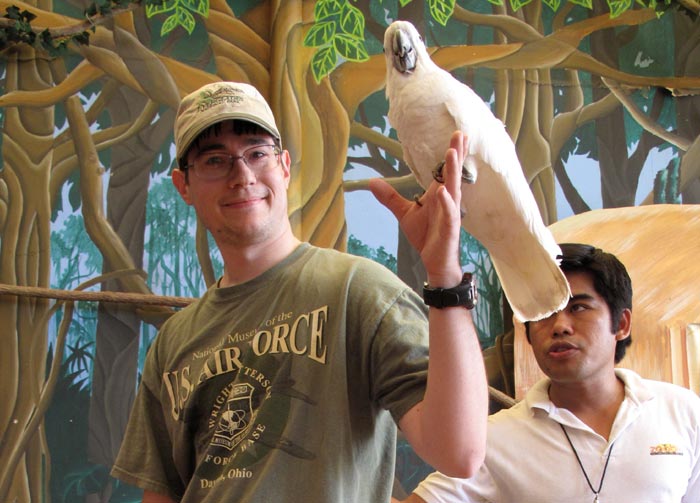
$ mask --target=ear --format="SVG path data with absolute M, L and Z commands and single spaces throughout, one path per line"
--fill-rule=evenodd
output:
M 615 335 L 616 340 L 621 340 L 625 339 L 630 336 L 631 330 L 631 309 L 624 309 L 621 314 L 620 319 Z
M 289 151 L 283 150 L 280 156 L 280 160 L 282 164 L 286 187 L 288 190 L 289 186 L 291 177 L 291 160 L 290 156 Z
M 185 172 L 177 168 L 172 171 L 171 178 L 173 184 L 178 192 L 181 196 L 184 201 L 189 205 L 193 204 L 189 195 L 189 184 L 187 183 L 186 174 Z

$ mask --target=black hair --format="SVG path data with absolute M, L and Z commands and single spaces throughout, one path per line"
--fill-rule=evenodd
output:
M 611 315 L 611 332 L 616 331 L 625 309 L 632 310 L 632 286 L 631 279 L 625 267 L 616 256 L 590 245 L 577 243 L 565 243 L 559 245 L 562 251 L 560 267 L 563 272 L 584 272 L 591 276 L 595 291 L 605 300 Z M 615 352 L 615 363 L 619 363 L 625 357 L 626 349 L 632 342 L 631 334 L 624 339 L 617 341 Z M 529 341 L 529 324 L 525 323 L 527 336 Z

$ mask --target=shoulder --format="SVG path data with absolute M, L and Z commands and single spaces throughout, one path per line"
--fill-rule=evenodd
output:
M 159 327 L 156 335 L 149 347 L 148 358 L 155 359 L 162 362 L 167 360 L 172 352 L 176 352 L 191 339 L 192 330 L 203 317 L 209 319 L 216 310 L 212 303 L 212 294 L 213 288 L 210 288 L 200 297 L 187 306 L 172 313 Z
M 191 303 L 184 307 L 175 311 L 165 319 L 159 328 L 159 332 L 168 331 L 179 325 L 199 311 L 204 307 L 206 307 L 211 300 L 212 292 L 217 288 L 214 286 L 208 288 L 201 297 L 193 299 Z
M 339 250 L 328 248 L 324 248 L 312 245 L 308 245 L 306 252 L 312 260 L 324 260 L 334 262 L 348 266 L 373 268 L 374 269 L 383 269 L 391 272 L 384 266 L 366 257 Z
M 689 389 L 672 383 L 647 379 L 642 379 L 644 385 L 659 395 L 668 395 L 685 399 L 700 404 L 700 397 Z
M 650 397 L 679 399 L 700 406 L 700 397 L 689 389 L 672 383 L 644 378 L 632 370 L 621 368 L 616 368 L 616 374 L 625 384 L 628 395 L 638 395 L 642 400 L 648 396 Z
M 491 459 L 490 453 L 512 450 L 519 440 L 529 438 L 532 434 L 533 429 L 536 430 L 542 426 L 537 424 L 538 420 L 524 399 L 509 408 L 501 410 L 489 416 L 487 426 L 487 457 Z
M 512 440 L 518 438 L 529 438 L 549 429 L 553 425 L 557 425 L 549 416 L 552 405 L 546 394 L 546 386 L 549 381 L 545 378 L 538 382 L 529 389 L 525 397 L 508 409 L 503 409 L 488 417 L 488 438 L 489 444 L 501 444 L 507 449 L 513 449 Z
M 399 279 L 397 275 L 385 266 L 368 258 L 336 250 L 309 246 L 308 251 L 308 263 L 321 272 L 331 277 L 336 276 L 345 276 L 354 281 L 362 282 L 366 281 L 372 284 L 383 283 L 396 286 L 406 287 L 405 283 Z
M 700 420 L 700 397 L 692 391 L 684 387 L 666 382 L 644 379 L 643 381 L 646 387 L 651 390 L 656 399 L 670 404 L 675 408 L 683 407 L 693 411 L 695 416 Z
M 488 428 L 495 431 L 502 430 L 508 430 L 514 427 L 517 428 L 533 416 L 532 412 L 525 400 L 520 400 L 510 408 L 502 409 L 488 417 Z
M 623 369 L 616 369 L 616 373 L 625 383 L 626 397 L 634 403 L 644 408 L 651 417 L 666 418 L 675 418 L 674 420 L 683 422 L 694 427 L 700 427 L 700 397 L 692 391 L 684 387 L 671 383 L 643 378 L 631 370 Z

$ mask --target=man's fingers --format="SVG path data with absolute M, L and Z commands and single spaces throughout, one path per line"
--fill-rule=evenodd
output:
M 450 195 L 454 198 L 457 196 L 461 186 L 461 168 L 460 157 L 457 150 L 451 147 L 446 153 L 446 161 L 444 169 L 444 183 Z
M 466 151 L 466 140 L 464 136 L 460 131 L 456 131 L 452 136 L 450 142 L 450 147 L 447 151 L 445 156 L 444 177 L 444 182 L 448 192 L 458 206 L 461 199 L 462 165 Z

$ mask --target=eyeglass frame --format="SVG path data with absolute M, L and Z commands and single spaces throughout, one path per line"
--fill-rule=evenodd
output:
M 252 171 L 257 175 L 261 173 L 268 167 L 267 165 L 261 168 L 253 168 L 246 159 L 246 153 L 262 147 L 272 147 L 272 156 L 276 158 L 282 155 L 282 150 L 277 144 L 256 144 L 244 149 L 240 156 L 217 151 L 207 151 L 199 153 L 191 164 L 185 164 L 182 169 L 187 173 L 192 168 L 196 177 L 201 180 L 210 181 L 222 180 L 229 177 L 238 159 L 242 160 L 246 167 Z M 203 177 L 199 174 L 197 174 L 198 170 L 194 169 L 197 158 L 206 155 L 210 155 L 211 157 L 218 156 L 228 159 L 228 168 L 225 174 L 215 178 L 207 178 Z

